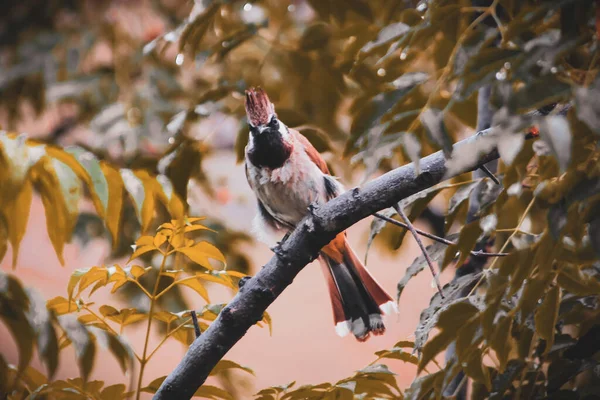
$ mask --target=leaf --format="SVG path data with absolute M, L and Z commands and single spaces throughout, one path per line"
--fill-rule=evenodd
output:
M 22 372 L 30 362 L 32 357 L 35 340 L 35 333 L 26 316 L 29 306 L 29 300 L 20 283 L 15 277 L 0 272 L 0 317 L 10 332 L 18 348 L 19 360 L 17 372 Z
M 422 311 L 420 317 L 420 321 L 415 331 L 415 349 L 421 350 L 427 340 L 430 331 L 437 323 L 441 312 L 455 303 L 465 301 L 463 298 L 466 293 L 481 277 L 480 274 L 465 275 L 442 287 L 443 299 L 439 293 L 435 293 L 431 300 L 429 307 Z M 468 301 L 474 301 L 471 296 Z
M 377 36 L 375 40 L 370 41 L 363 46 L 360 51 L 359 56 L 359 60 L 363 59 L 368 55 L 372 53 L 376 50 L 384 46 L 389 45 L 392 41 L 396 40 L 409 31 L 410 27 L 401 21 L 396 23 L 392 23 L 385 26 L 379 31 Z
M 314 147 L 320 153 L 332 150 L 331 144 L 328 137 L 327 133 L 320 128 L 314 125 L 302 125 L 295 128 L 297 130 L 304 136 L 305 136 Z
M 106 208 L 104 220 L 107 228 L 111 235 L 113 243 L 113 249 L 117 247 L 119 235 L 119 228 L 121 225 L 121 220 L 123 207 L 124 187 L 124 183 L 119 171 L 115 168 L 105 163 L 100 164 L 102 172 L 106 178 L 108 186 L 108 202 Z
M 444 371 L 442 370 L 431 374 L 414 379 L 410 387 L 406 391 L 405 398 L 410 399 L 426 399 L 428 394 L 434 391 L 436 399 L 441 394 L 444 377 Z
M 443 151 L 446 158 L 450 158 L 452 151 L 452 141 L 446 128 L 444 121 L 444 112 L 438 109 L 428 108 L 420 114 L 421 122 L 425 128 L 431 140 L 442 148 Z
M 441 267 L 442 271 L 451 262 L 456 258 L 456 253 L 460 251 L 460 256 L 456 262 L 457 267 L 463 266 L 466 260 L 470 255 L 482 233 L 482 229 L 478 220 L 475 220 L 462 228 L 459 235 L 456 245 L 447 246 L 443 259 Z
M 490 346 L 496 353 L 500 365 L 499 372 L 503 372 L 508 362 L 508 358 L 511 350 L 511 336 L 513 320 L 513 316 L 509 314 L 500 318 L 497 323 L 494 324 L 494 330 L 490 341 L 489 342 Z
M 452 226 L 458 215 L 466 211 L 469 199 L 474 190 L 481 187 L 480 186 L 481 181 L 477 181 L 466 185 L 461 186 L 450 199 L 445 219 L 445 231 L 447 232 Z M 459 223 L 463 223 L 462 219 Z
M 109 350 L 119 363 L 120 366 L 123 373 L 126 373 L 129 367 L 133 365 L 133 352 L 130 347 L 123 343 L 119 337 L 111 332 L 92 327 L 90 328 L 98 341 L 104 349 Z
M 100 313 L 108 319 L 117 323 L 120 325 L 125 326 L 147 319 L 147 314 L 139 311 L 135 308 L 127 308 L 118 310 L 111 306 L 106 305 L 102 305 L 99 309 Z
M 210 375 L 216 375 L 221 372 L 225 370 L 234 369 L 240 369 L 253 375 L 255 375 L 254 374 L 253 370 L 247 367 L 241 365 L 235 362 L 230 360 L 222 359 L 216 365 L 211 372 Z
M 428 265 L 424 255 L 422 254 L 415 258 L 415 259 L 411 265 L 407 268 L 404 277 L 397 283 L 397 300 L 399 301 L 401 295 L 405 287 L 411 279 L 423 270 Z M 433 262 L 439 262 L 446 250 L 447 245 L 439 242 L 436 242 L 426 247 L 426 251 Z M 446 237 L 447 240 L 453 241 L 458 237 L 458 233 L 452 234 Z
M 300 50 L 306 51 L 317 50 L 323 48 L 327 46 L 331 35 L 331 29 L 329 25 L 323 22 L 317 22 L 307 27 L 299 41 L 299 46 Z
M 1 206 L 0 217 L 3 216 L 6 222 L 7 235 L 12 247 L 13 255 L 12 263 L 14 269 L 16 266 L 20 244 L 25 234 L 29 216 L 33 191 L 32 184 L 27 180 L 16 192 L 15 197 Z M 4 254 L 0 254 L 0 259 L 2 259 Z
M 126 392 L 126 386 L 123 384 L 117 384 L 109 386 L 103 388 L 100 394 L 100 398 L 103 400 L 110 400 L 114 399 L 119 400 L 128 398 L 130 396 Z
M 58 296 L 54 298 L 47 301 L 46 304 L 47 309 L 51 310 L 58 316 L 63 315 L 69 313 L 78 311 L 78 303 L 73 300 L 68 300 L 62 296 Z
M 74 316 L 70 315 L 64 315 L 59 318 L 59 322 L 73 346 L 74 346 L 78 364 L 83 381 L 87 381 L 93 367 L 93 363 L 95 358 L 96 348 L 94 341 L 85 326 L 78 322 Z
M 186 286 L 192 289 L 198 293 L 207 303 L 210 303 L 209 295 L 206 289 L 199 279 L 195 277 L 192 280 L 187 277 L 173 283 L 176 285 L 181 285 Z
M 47 367 L 48 375 L 51 380 L 58 366 L 58 340 L 52 322 L 51 314 L 49 313 L 44 300 L 40 294 L 36 291 L 29 289 L 28 294 L 30 306 L 27 312 L 27 317 L 37 337 L 37 350 L 41 359 Z
M 219 261 L 221 261 L 224 265 L 226 261 L 222 253 L 213 245 L 205 241 L 197 243 L 190 247 L 184 247 L 176 248 L 175 251 L 179 252 L 187 256 L 191 260 L 195 263 L 207 269 L 212 270 L 213 268 L 210 262 L 209 263 L 209 258 Z
M 569 165 L 571 160 L 572 148 L 572 134 L 567 119 L 563 116 L 547 116 L 539 123 L 542 140 L 548 145 L 558 162 L 562 173 L 564 173 Z
M 410 353 L 406 352 L 399 347 L 394 347 L 389 350 L 382 350 L 375 353 L 379 358 L 394 359 L 399 360 L 410 363 L 416 365 L 418 364 L 418 358 Z
M 45 160 L 43 164 L 38 164 L 34 170 L 33 177 L 34 184 L 39 191 L 44 205 L 48 234 L 61 264 L 65 264 L 62 253 L 65 243 L 69 241 L 77 219 L 77 204 L 80 194 L 80 183 L 76 175 L 65 165 L 55 160 Z M 74 193 L 70 196 L 71 191 Z
M 224 399 L 229 400 L 234 398 L 228 393 L 224 390 L 214 386 L 204 384 L 194 393 L 194 397 L 200 397 L 212 399 Z M 163 376 L 154 380 L 147 386 L 141 389 L 141 392 L 152 393 L 156 393 L 160 386 L 166 378 L 166 376 Z
M 600 104 L 597 100 L 600 95 L 600 78 L 596 78 L 594 82 L 588 88 L 584 87 L 579 87 L 575 89 L 575 107 L 578 119 L 587 124 L 589 128 L 593 130 L 598 134 L 600 134 Z
M 560 287 L 572 293 L 582 296 L 595 295 L 600 292 L 600 283 L 596 278 L 583 274 L 576 266 L 570 265 L 564 265 L 558 270 L 557 282 Z
M 419 361 L 419 365 L 418 372 L 422 371 L 433 358 L 434 358 L 452 342 L 456 339 L 457 332 L 460 327 L 464 326 L 466 322 L 478 313 L 478 308 L 473 305 L 469 300 L 462 300 L 450 304 L 439 311 L 436 315 L 437 320 L 435 326 L 440 329 L 440 333 L 430 340 L 423 346 L 421 351 L 422 355 Z
M 543 301 L 536 311 L 535 316 L 535 323 L 536 331 L 540 337 L 546 340 L 545 355 L 550 350 L 554 343 L 555 328 L 557 321 L 561 294 L 559 286 L 552 286 L 547 292 Z
M 92 193 L 92 199 L 98 213 L 102 218 L 106 218 L 106 212 L 109 205 L 109 184 L 98 159 L 93 153 L 79 147 L 73 146 L 69 146 L 64 149 L 67 153 L 71 154 L 84 169 L 86 174 L 80 178 L 84 179 L 90 188 Z
M 372 98 L 366 106 L 362 107 L 353 120 L 351 128 L 351 137 L 347 144 L 345 151 L 345 155 L 349 154 L 355 146 L 359 138 L 373 129 L 377 129 L 381 124 L 381 118 L 406 96 L 427 79 L 428 75 L 422 72 L 406 73 L 400 78 L 393 82 L 393 89 L 387 92 L 378 94 Z

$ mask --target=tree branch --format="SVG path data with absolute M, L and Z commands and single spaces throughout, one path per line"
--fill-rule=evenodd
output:
M 393 206 L 396 211 L 404 221 L 404 222 L 413 236 L 426 260 L 436 285 L 438 292 L 443 300 L 444 297 L 438 275 L 434 267 L 433 262 L 430 257 L 423 243 L 420 239 L 416 230 L 400 205 L 398 203 Z
M 414 231 L 420 235 L 441 243 L 448 245 L 456 245 L 457 243 L 442 237 L 421 230 L 415 227 Z M 375 213 L 372 215 L 377 218 L 381 219 L 389 223 L 408 230 L 409 226 L 406 224 L 384 215 L 380 213 Z M 479 257 L 501 257 L 508 256 L 510 253 L 491 253 L 478 250 L 476 251 L 474 250 L 470 252 L 471 255 Z
M 298 225 L 273 257 L 253 278 L 246 282 L 235 297 L 221 312 L 218 317 L 203 334 L 194 341 L 180 363 L 164 381 L 155 396 L 155 400 L 174 399 L 190 399 L 196 390 L 202 385 L 213 368 L 253 324 L 261 320 L 265 310 L 283 291 L 303 268 L 317 257 L 321 248 L 331 241 L 337 234 L 376 212 L 392 206 L 405 198 L 449 178 L 443 153 L 439 151 L 420 160 L 421 174 L 416 176 L 414 163 L 408 164 L 387 173 L 369 182 L 362 187 L 347 191 L 320 207 L 311 209 L 310 213 Z M 488 154 L 484 154 L 475 165 L 466 166 L 454 175 L 468 172 L 498 157 L 497 149 L 493 149 Z M 454 150 L 468 143 L 472 144 L 493 132 L 485 130 L 454 145 Z

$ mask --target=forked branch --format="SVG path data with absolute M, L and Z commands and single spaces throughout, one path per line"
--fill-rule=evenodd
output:
M 154 397 L 158 400 L 171 399 L 190 399 L 196 390 L 202 385 L 213 368 L 246 332 L 252 325 L 261 320 L 265 310 L 283 291 L 303 268 L 317 257 L 320 249 L 328 243 L 339 233 L 361 220 L 383 209 L 391 207 L 403 199 L 452 177 L 473 170 L 490 161 L 498 158 L 498 151 L 494 147 L 471 165 L 464 165 L 449 173 L 442 151 L 435 153 L 420 160 L 421 172 L 418 176 L 412 163 L 393 170 L 367 183 L 363 187 L 348 191 L 313 211 L 297 226 L 270 261 L 251 279 L 245 283 L 233 300 L 228 304 L 205 332 L 193 342 L 181 362 L 164 381 Z M 471 146 L 479 140 L 490 139 L 491 131 L 485 130 L 454 145 L 454 153 L 462 146 Z

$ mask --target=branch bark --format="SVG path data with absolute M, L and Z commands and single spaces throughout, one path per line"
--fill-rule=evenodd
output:
M 213 368 L 246 332 L 252 325 L 261 320 L 265 310 L 283 291 L 303 268 L 317 257 L 320 249 L 328 243 L 340 232 L 378 211 L 390 207 L 407 197 L 452 177 L 447 175 L 446 163 L 443 153 L 439 151 L 420 160 L 421 173 L 418 177 L 415 172 L 414 163 L 408 164 L 387 173 L 367 183 L 361 188 L 353 188 L 319 208 L 311 208 L 310 212 L 290 235 L 267 264 L 251 279 L 246 282 L 235 297 L 221 312 L 218 317 L 203 334 L 193 342 L 181 362 L 164 381 L 154 396 L 154 400 L 177 399 L 190 399 L 198 388 L 203 384 Z M 495 149 L 479 158 L 476 164 L 465 167 L 454 175 L 471 171 L 488 162 L 498 158 L 498 153 Z M 459 147 L 477 140 L 491 133 L 489 128 L 454 145 L 454 155 Z

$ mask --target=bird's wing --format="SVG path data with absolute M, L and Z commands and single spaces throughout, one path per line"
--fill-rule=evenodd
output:
M 326 163 L 319 153 L 310 142 L 306 137 L 299 132 L 293 129 L 289 128 L 290 132 L 295 139 L 303 145 L 306 153 L 313 163 L 326 175 L 330 175 L 330 172 Z

